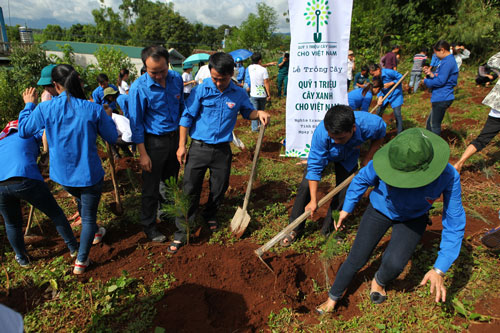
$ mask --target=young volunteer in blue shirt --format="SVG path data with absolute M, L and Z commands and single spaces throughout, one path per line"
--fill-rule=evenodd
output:
M 331 312 L 349 285 L 356 272 L 366 264 L 375 248 L 388 229 L 392 227 L 391 239 L 383 254 L 380 266 L 372 281 L 370 297 L 373 303 L 381 303 L 387 299 L 385 287 L 403 271 L 421 238 L 429 221 L 428 212 L 432 207 L 433 202 L 443 195 L 442 236 L 437 258 L 433 266 L 422 279 L 421 286 L 430 281 L 431 293 L 436 292 L 435 301 L 446 301 L 446 289 L 444 285 L 444 275 L 459 255 L 466 221 L 461 199 L 460 175 L 448 162 L 450 152 L 448 144 L 436 134 L 421 128 L 412 128 L 403 132 L 376 153 L 372 161 L 355 176 L 347 192 L 344 205 L 335 228 L 340 228 L 348 215 L 352 214 L 357 203 L 369 187 L 374 187 L 370 194 L 370 203 L 361 220 L 357 234 L 347 259 L 338 270 L 334 283 L 330 290 L 328 300 L 316 308 L 319 313 Z
M 23 138 L 28 138 L 45 128 L 46 135 L 50 149 L 50 178 L 63 186 L 63 188 L 76 198 L 82 223 L 82 231 L 80 237 L 80 245 L 74 271 L 75 275 L 83 273 L 90 263 L 89 256 L 91 244 L 101 240 L 105 232 L 103 227 L 98 228 L 96 223 L 98 206 L 101 196 L 104 173 L 97 151 L 96 142 L 98 134 L 109 143 L 114 144 L 117 139 L 117 131 L 111 117 L 107 115 L 101 106 L 86 100 L 78 73 L 69 65 L 58 65 L 52 71 L 52 79 L 59 95 L 51 100 L 40 104 L 33 110 L 33 104 L 36 100 L 34 90 L 29 90 L 31 98 L 19 116 L 19 135 Z
M 394 84 L 396 84 L 403 75 L 392 69 L 381 68 L 376 64 L 372 64 L 370 67 L 370 74 L 375 77 L 380 76 L 383 84 L 383 89 L 378 94 L 378 105 L 380 106 L 377 115 L 382 116 L 387 106 L 390 104 L 393 110 L 396 119 L 397 133 L 401 133 L 403 130 L 403 122 L 401 110 L 401 107 L 404 101 L 403 96 L 403 92 L 401 83 L 382 103 L 384 96 L 388 94 Z
M 441 60 L 434 73 L 428 68 L 426 68 L 425 73 L 429 78 L 424 79 L 424 84 L 432 90 L 431 100 L 432 108 L 426 124 L 426 128 L 439 136 L 441 133 L 441 124 L 446 111 L 451 105 L 454 99 L 454 88 L 457 84 L 458 76 L 458 67 L 454 57 L 450 52 L 450 46 L 446 41 L 440 40 L 433 47 L 435 55 Z
M 356 171 L 358 167 L 358 159 L 360 155 L 360 146 L 365 142 L 371 140 L 371 145 L 361 165 L 366 165 L 383 142 L 386 132 L 386 124 L 380 117 L 366 112 L 353 112 L 349 106 L 343 105 L 336 105 L 328 110 L 323 120 L 314 131 L 304 177 L 299 187 L 296 199 L 289 219 L 290 223 L 306 211 L 311 211 L 312 216 L 317 208 L 317 193 L 318 185 L 326 166 L 332 161 L 335 167 L 336 185 L 338 185 Z M 332 229 L 332 210 L 341 210 L 346 190 L 346 188 L 332 199 L 328 212 L 323 221 L 322 233 L 327 234 Z M 290 245 L 297 237 L 299 233 L 303 231 L 305 223 L 301 223 L 296 229 L 284 237 L 280 244 L 285 247 Z
M 132 133 L 132 140 L 137 146 L 140 156 L 139 160 L 142 168 L 142 197 L 140 221 L 149 240 L 156 242 L 164 242 L 167 238 L 156 228 L 156 221 L 159 202 L 163 202 L 159 189 L 159 183 L 171 177 L 177 179 L 179 168 L 176 153 L 179 143 L 179 133 L 178 129 L 180 116 L 184 109 L 183 82 L 181 75 L 168 69 L 169 61 L 169 52 L 161 46 L 149 46 L 142 50 L 141 56 L 147 72 L 138 78 L 131 86 L 129 90 L 129 116 Z
M 368 111 L 371 103 L 373 94 L 378 94 L 383 86 L 382 81 L 376 77 L 372 82 L 368 82 L 365 87 L 359 89 L 355 89 L 351 90 L 348 94 L 348 103 L 351 108 L 356 111 L 359 110 L 364 111 Z
M 92 92 L 92 101 L 100 105 L 102 105 L 106 103 L 104 99 L 104 91 L 107 87 L 111 87 L 116 90 L 118 91 L 118 89 L 115 85 L 111 84 L 109 84 L 109 79 L 106 74 L 101 73 L 96 78 L 99 86 Z M 116 103 L 114 102 L 110 104 L 109 103 L 110 108 L 113 110 L 117 109 L 116 108 Z
M 65 215 L 52 195 L 39 170 L 37 162 L 42 135 L 42 131 L 31 137 L 24 139 L 18 136 L 17 121 L 9 123 L 11 131 L 8 135 L 0 139 L 0 155 L 4 157 L 0 171 L 0 211 L 5 222 L 7 237 L 16 254 L 15 259 L 22 267 L 29 267 L 29 257 L 24 243 L 23 222 L 20 200 L 25 200 L 46 214 L 53 222 L 58 232 L 64 240 L 70 251 L 72 257 L 76 255 L 78 248 L 78 244 Z M 27 93 L 23 95 L 26 102 Z M 34 104 L 30 104 L 33 109 Z
M 180 136 L 177 156 L 179 163 L 186 163 L 184 171 L 183 192 L 191 198 L 191 203 L 188 215 L 191 220 L 195 218 L 195 213 L 198 207 L 203 180 L 207 169 L 210 169 L 210 193 L 203 215 L 212 232 L 218 231 L 216 216 L 219 206 L 228 187 L 232 156 L 230 144 L 233 138 L 232 134 L 239 112 L 246 119 L 256 119 L 267 125 L 270 117 L 268 113 L 254 109 L 246 92 L 231 81 L 234 70 L 234 63 L 231 55 L 221 52 L 210 55 L 209 66 L 211 78 L 203 81 L 190 96 L 186 103 L 186 108 L 183 113 L 180 122 Z M 174 240 L 168 249 L 169 253 L 176 253 L 186 240 L 186 232 L 181 220 L 177 218 L 176 223 L 178 230 L 174 236 Z M 186 157 L 186 138 L 188 131 L 192 141 Z

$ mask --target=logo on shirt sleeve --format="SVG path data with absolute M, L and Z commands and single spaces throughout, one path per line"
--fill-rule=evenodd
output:
M 227 106 L 231 109 L 237 104 L 233 102 L 226 102 Z
M 180 94 L 176 94 L 178 95 L 175 95 L 175 97 L 178 101 L 180 98 Z

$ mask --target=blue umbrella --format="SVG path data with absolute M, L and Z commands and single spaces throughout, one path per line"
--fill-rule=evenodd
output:
M 203 61 L 208 61 L 210 55 L 205 53 L 197 53 L 199 54 L 194 54 L 185 59 L 184 64 L 189 63 L 197 63 Z
M 233 58 L 234 59 L 236 60 L 236 58 L 241 58 L 242 61 L 250 57 L 250 56 L 254 53 L 246 49 L 239 49 L 229 53 Z

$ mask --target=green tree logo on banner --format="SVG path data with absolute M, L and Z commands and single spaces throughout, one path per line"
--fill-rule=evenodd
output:
M 306 16 L 307 26 L 312 25 L 310 26 L 316 27 L 316 31 L 314 34 L 314 42 L 317 43 L 321 42 L 322 38 L 322 34 L 319 30 L 319 27 L 328 24 L 328 19 L 331 14 L 329 10 L 328 1 L 322 0 L 313 0 L 307 3 L 308 7 L 306 9 L 304 16 Z

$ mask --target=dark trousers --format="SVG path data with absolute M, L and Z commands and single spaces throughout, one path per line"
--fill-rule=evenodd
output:
M 355 273 L 359 271 L 367 262 L 376 246 L 391 226 L 392 228 L 392 234 L 388 245 L 382 257 L 381 265 L 375 274 L 375 278 L 378 284 L 384 287 L 401 273 L 411 257 L 427 226 L 429 219 L 427 214 L 412 220 L 398 222 L 390 219 L 373 208 L 370 202 L 361 220 L 356 237 L 346 261 L 342 264 L 337 274 L 334 282 L 329 292 L 329 297 L 333 300 L 339 300 L 350 283 Z
M 439 136 L 441 133 L 441 124 L 444 117 L 446 111 L 452 104 L 453 100 L 448 100 L 450 101 L 445 101 L 433 102 L 431 112 L 427 120 L 426 129 L 431 131 Z
M 183 188 L 184 193 L 190 197 L 189 220 L 192 221 L 195 219 L 195 214 L 198 208 L 203 181 L 207 168 L 210 172 L 209 183 L 209 197 L 202 215 L 205 221 L 216 220 L 216 215 L 225 193 L 229 185 L 229 179 L 231 166 L 232 154 L 229 143 L 224 143 L 212 145 L 193 139 L 187 157 L 184 173 Z M 175 240 L 186 242 L 186 232 L 183 219 L 177 218 L 176 223 L 178 230 L 174 236 Z
M 297 218 L 304 213 L 304 209 L 311 199 L 309 185 L 309 181 L 306 179 L 307 167 L 304 172 L 304 176 L 300 185 L 298 191 L 289 220 L 289 224 Z M 327 214 L 324 219 L 322 231 L 325 235 L 330 232 L 332 225 L 332 210 L 340 211 L 343 205 L 347 188 L 347 187 L 332 198 Z M 343 167 L 341 163 L 334 162 L 336 179 L 336 187 L 357 170 L 357 165 L 352 171 L 348 171 Z M 302 232 L 306 224 L 303 222 L 293 230 L 297 233 Z
M 171 177 L 177 179 L 179 170 L 179 163 L 176 154 L 178 148 L 179 138 L 179 131 L 175 131 L 162 135 L 146 134 L 144 144 L 152 163 L 152 168 L 151 172 L 142 171 L 142 200 L 140 220 L 145 229 L 151 228 L 155 226 L 159 202 L 163 204 L 164 200 L 159 193 L 159 182 L 163 182 Z
M 403 122 L 402 115 L 401 106 L 397 106 L 399 107 L 393 107 L 393 112 L 396 120 L 397 134 L 401 133 L 403 130 Z M 377 115 L 382 116 L 389 103 L 388 103 L 378 108 Z
M 52 195 L 46 183 L 39 180 L 24 178 L 14 182 L 3 182 L 0 186 L 0 212 L 5 221 L 7 237 L 17 256 L 22 258 L 26 258 L 26 250 L 24 240 L 24 235 L 22 231 L 23 221 L 20 201 L 24 200 L 29 202 L 36 208 L 40 210 L 52 220 L 58 232 L 64 240 L 71 252 L 78 250 L 78 244 L 66 217 L 64 213 Z
M 493 79 L 490 79 L 490 78 L 486 76 L 482 76 L 478 75 L 475 80 L 478 85 L 483 85 L 489 82 L 493 82 L 498 76 L 497 75 L 493 73 L 494 74 L 490 74 L 493 76 Z
M 280 97 L 281 97 L 282 93 L 282 88 L 283 90 L 283 96 L 287 96 L 287 88 L 288 78 L 288 74 L 278 74 L 277 81 L 277 90 L 278 88 L 277 96 Z
M 496 118 L 494 117 L 488 116 L 487 120 L 482 130 L 478 137 L 470 143 L 479 151 L 485 148 L 488 144 L 500 131 L 500 118 Z

